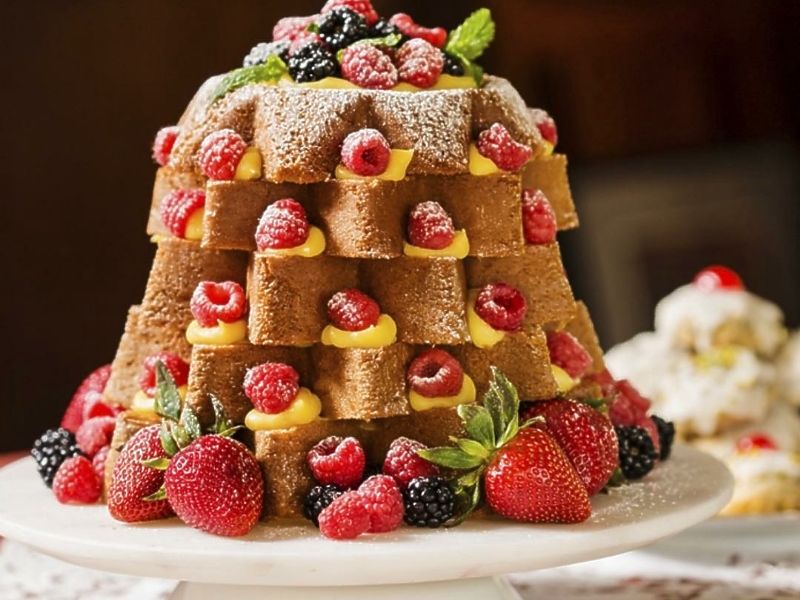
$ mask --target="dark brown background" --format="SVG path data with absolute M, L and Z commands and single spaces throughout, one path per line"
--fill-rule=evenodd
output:
M 792 0 L 719 2 L 686 0 L 668 2 L 610 1 L 396 2 L 377 0 L 376 7 L 386 15 L 404 9 L 426 24 L 452 27 L 482 3 L 493 9 L 500 34 L 484 61 L 488 71 L 512 78 L 530 104 L 547 108 L 558 118 L 563 150 L 571 155 L 573 183 L 585 228 L 561 237 L 576 292 L 589 301 L 605 343 L 615 343 L 648 325 L 654 302 L 710 261 L 723 261 L 739 269 L 752 289 L 781 303 L 795 326 L 800 315 L 798 282 L 797 155 L 800 58 L 794 46 L 800 22 L 800 3 Z M 149 157 L 149 142 L 159 126 L 174 122 L 203 78 L 236 67 L 252 44 L 269 39 L 272 24 L 281 14 L 317 12 L 319 2 L 215 1 L 50 1 L 4 1 L 0 7 L 2 151 L 1 155 L 3 218 L 2 369 L 0 450 L 27 446 L 39 431 L 54 424 L 82 374 L 112 358 L 128 306 L 140 300 L 153 250 L 143 232 L 154 168 Z

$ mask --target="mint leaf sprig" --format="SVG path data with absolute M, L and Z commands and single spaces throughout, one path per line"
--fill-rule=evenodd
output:
M 455 29 L 451 31 L 444 49 L 450 54 L 458 58 L 462 63 L 466 72 L 472 76 L 479 86 L 483 81 L 483 69 L 473 61 L 478 59 L 493 40 L 495 36 L 496 27 L 491 15 L 491 11 L 487 8 L 481 8 L 474 12 L 461 24 Z
M 401 34 L 393 33 L 383 37 L 361 39 L 348 46 L 366 45 L 388 47 L 390 48 L 398 45 L 402 39 Z M 347 48 L 343 48 L 338 51 L 336 56 L 339 63 L 341 63 L 344 52 Z
M 215 89 L 212 98 L 212 103 L 217 101 L 233 91 L 250 84 L 261 83 L 275 83 L 288 73 L 288 68 L 285 62 L 277 55 L 270 55 L 264 63 L 236 69 L 226 74 Z
M 450 438 L 454 446 L 430 448 L 418 451 L 419 456 L 432 463 L 450 470 L 465 471 L 450 481 L 456 498 L 456 516 L 446 525 L 451 526 L 459 524 L 482 503 L 482 478 L 483 472 L 497 451 L 513 439 L 520 430 L 543 421 L 540 416 L 520 424 L 519 417 L 520 400 L 516 388 L 498 368 L 491 367 L 492 379 L 483 398 L 483 405 L 471 404 L 459 405 L 457 412 L 464 425 L 467 438 Z

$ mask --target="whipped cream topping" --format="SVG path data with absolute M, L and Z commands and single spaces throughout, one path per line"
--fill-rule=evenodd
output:
M 730 324 L 744 328 L 752 341 L 753 349 L 764 356 L 772 356 L 784 342 L 787 334 L 783 322 L 783 313 L 776 305 L 745 290 L 729 290 L 707 291 L 690 284 L 681 287 L 661 300 L 656 307 L 655 320 L 656 331 L 680 347 L 686 346 L 680 341 L 687 333 L 691 336 L 693 348 L 700 352 L 709 351 L 715 344 L 715 336 L 723 325 Z
M 800 330 L 792 335 L 780 354 L 777 364 L 778 373 L 777 378 L 777 392 L 783 398 L 796 406 L 800 406 Z

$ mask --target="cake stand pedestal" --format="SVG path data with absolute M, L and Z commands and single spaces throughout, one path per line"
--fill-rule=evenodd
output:
M 219 538 L 191 529 L 174 519 L 129 526 L 110 519 L 104 506 L 78 507 L 60 505 L 39 479 L 31 459 L 21 460 L 0 470 L 0 535 L 19 541 L 49 555 L 81 566 L 125 574 L 181 580 L 172 600 L 367 600 L 447 599 L 474 600 L 508 600 L 518 597 L 507 582 L 498 576 L 510 572 L 548 568 L 605 557 L 639 547 L 684 530 L 713 516 L 729 501 L 733 480 L 724 466 L 716 460 L 691 448 L 678 446 L 671 459 L 644 480 L 593 498 L 593 517 L 580 525 L 529 525 L 497 519 L 473 520 L 450 530 L 423 530 L 405 527 L 390 533 L 340 543 L 322 538 L 314 528 L 304 524 L 260 524 L 246 538 Z

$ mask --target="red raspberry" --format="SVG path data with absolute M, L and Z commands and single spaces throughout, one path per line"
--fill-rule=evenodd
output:
M 363 448 L 358 440 L 352 437 L 343 438 L 336 436 L 330 436 L 317 443 L 309 452 L 307 456 L 307 464 L 313 476 L 322 485 L 333 484 L 343 488 L 348 488 L 356 485 L 362 480 L 366 463 L 366 456 Z
M 344 78 L 360 87 L 372 89 L 389 89 L 398 83 L 398 72 L 390 57 L 379 48 L 368 44 L 355 44 L 346 48 L 343 52 L 341 62 L 341 71 Z
M 319 514 L 319 522 L 320 532 L 326 537 L 333 539 L 353 539 L 370 530 L 371 522 L 370 516 L 364 508 L 362 496 L 356 491 L 349 491 L 338 497 L 326 508 Z
M 744 285 L 739 275 L 733 270 L 723 266 L 715 265 L 702 270 L 694 277 L 693 284 L 700 289 L 704 291 L 710 291 L 723 290 L 727 291 L 744 289 Z
M 399 13 L 394 15 L 390 18 L 389 22 L 397 27 L 403 35 L 413 38 L 421 38 L 437 48 L 443 48 L 447 39 L 447 31 L 442 27 L 428 28 L 416 24 L 409 14 Z
M 532 112 L 534 122 L 538 129 L 543 139 L 549 142 L 552 146 L 556 146 L 558 141 L 558 136 L 556 124 L 553 118 L 545 111 L 541 109 L 533 109 Z
M 492 160 L 500 169 L 511 172 L 519 170 L 532 156 L 532 149 L 528 146 L 514 140 L 506 128 L 501 123 L 494 123 L 491 127 L 481 132 L 478 137 L 477 148 L 480 154 Z
M 161 203 L 160 209 L 160 213 L 162 221 L 168 230 L 174 235 L 181 238 L 185 237 L 187 223 L 189 219 L 196 210 L 202 209 L 205 205 L 205 194 L 204 190 L 198 189 L 179 189 L 171 192 L 164 197 Z
M 287 409 L 295 399 L 299 391 L 299 374 L 291 365 L 274 362 L 267 362 L 251 368 L 246 373 L 243 385 L 245 394 L 259 411 L 269 414 L 279 413 Z
M 299 35 L 307 31 L 309 25 L 315 22 L 319 15 L 312 15 L 304 17 L 288 17 L 280 19 L 273 28 L 273 41 L 280 41 L 284 40 L 293 41 Z
M 89 457 L 94 457 L 100 449 L 109 444 L 115 428 L 116 420 L 114 416 L 104 416 L 91 418 L 83 423 L 76 433 L 76 442 L 81 451 Z
M 412 390 L 426 397 L 452 396 L 458 393 L 462 387 L 464 374 L 461 366 L 457 359 L 442 349 L 434 348 L 420 353 L 411 363 L 408 368 L 406 378 L 409 385 Z
M 198 284 L 190 300 L 190 307 L 193 317 L 204 327 L 212 327 L 217 325 L 219 321 L 227 323 L 232 323 L 242 318 L 246 309 L 246 300 L 245 291 L 239 283 L 232 281 L 227 281 L 219 283 L 208 281 L 203 281 Z
M 238 165 L 248 146 L 242 137 L 236 132 L 230 129 L 224 129 L 212 133 L 205 137 L 200 147 L 198 160 L 202 171 L 210 180 L 233 180 Z
M 381 533 L 393 531 L 399 527 L 403 520 L 404 514 L 404 506 L 403 497 L 397 484 L 392 477 L 384 475 L 376 475 L 369 478 L 362 483 L 357 492 L 361 498 L 361 505 L 370 519 L 369 533 Z
M 84 420 L 83 414 L 87 396 L 92 395 L 92 396 L 101 398 L 111 373 L 111 364 L 99 367 L 88 375 L 81 383 L 74 393 L 64 414 L 61 421 L 60 426 L 73 433 L 75 433 Z
M 286 198 L 277 201 L 268 206 L 262 215 L 255 234 L 256 244 L 259 250 L 292 248 L 304 244 L 308 238 L 310 227 L 305 210 L 301 204 L 292 198 Z
M 635 425 L 646 430 L 652 441 L 657 454 L 660 454 L 660 439 L 657 426 L 651 417 L 645 415 L 640 418 Z
M 475 306 L 475 313 L 494 329 L 509 332 L 515 332 L 520 330 L 527 308 L 525 298 L 517 288 L 504 283 L 497 283 L 484 286 L 476 297 Z
M 522 216 L 524 237 L 528 244 L 548 244 L 555 241 L 557 228 L 556 217 L 553 209 L 543 191 L 539 189 L 524 189 L 522 195 Z
M 547 336 L 547 343 L 551 362 L 564 370 L 573 378 L 580 379 L 590 371 L 593 365 L 592 357 L 576 338 L 571 334 L 565 331 L 548 331 Z
M 174 353 L 163 352 L 158 354 L 150 355 L 144 360 L 142 372 L 139 379 L 139 385 L 141 390 L 149 397 L 154 397 L 156 390 L 156 364 L 158 361 L 162 362 L 172 377 L 176 386 L 182 386 L 186 384 L 188 380 L 189 366 L 183 359 Z
M 455 231 L 451 217 L 437 201 L 427 201 L 416 205 L 412 210 L 409 216 L 407 229 L 409 242 L 415 246 L 430 249 L 444 249 L 453 242 Z
M 101 493 L 101 483 L 89 459 L 83 456 L 75 456 L 63 462 L 56 473 L 52 487 L 58 501 L 63 504 L 93 504 L 99 500 Z
M 395 479 L 401 489 L 405 489 L 412 480 L 418 477 L 431 477 L 440 474 L 437 466 L 427 461 L 418 455 L 417 451 L 428 448 L 423 443 L 405 437 L 401 437 L 396 439 L 391 443 L 383 464 L 382 473 Z
M 105 402 L 102 393 L 93 391 L 87 393 L 85 397 L 85 403 L 83 407 L 83 422 L 96 417 L 114 417 L 124 411 L 124 407 L 117 405 L 110 405 Z
M 429 88 L 437 82 L 443 70 L 444 60 L 442 53 L 427 41 L 420 38 L 414 38 L 404 43 L 397 52 L 395 58 L 398 70 L 399 79 L 421 88 Z
M 322 15 L 339 7 L 346 7 L 364 17 L 368 25 L 372 25 L 379 20 L 379 16 L 369 0 L 328 0 L 321 11 Z
M 327 311 L 330 322 L 337 328 L 348 331 L 360 331 L 376 324 L 381 313 L 381 309 L 377 302 L 359 290 L 350 288 L 338 292 L 331 297 L 327 304 Z
M 105 478 L 105 467 L 110 450 L 110 446 L 106 445 L 96 453 L 92 460 L 92 465 L 95 472 L 102 483 Z
M 341 158 L 342 164 L 355 174 L 362 176 L 373 176 L 384 172 L 388 166 L 391 150 L 387 140 L 378 130 L 367 128 L 350 133 L 344 140 L 341 151 Z
M 179 128 L 175 126 L 162 127 L 157 133 L 152 148 L 152 156 L 155 162 L 161 166 L 166 165 L 173 147 L 176 139 L 179 133 Z
M 742 437 L 737 441 L 736 446 L 737 451 L 741 453 L 748 452 L 755 450 L 777 450 L 777 446 L 774 440 L 766 434 L 762 433 L 753 433 Z

